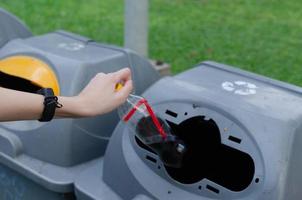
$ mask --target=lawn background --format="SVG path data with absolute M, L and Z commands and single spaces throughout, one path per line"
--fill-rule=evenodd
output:
M 177 73 L 187 69 L 204 60 L 212 60 L 239 67 L 254 72 L 302 86 L 302 56 L 300 56 L 302 48 L 302 1 L 298 0 L 283 1 L 279 0 L 171 0 L 150 0 L 150 14 L 149 57 L 153 59 L 159 59 L 171 64 L 173 72 Z M 71 31 L 92 38 L 97 41 L 121 46 L 123 42 L 123 18 L 124 0 L 0 0 L 0 6 L 10 11 L 23 20 L 30 28 L 34 34 L 41 34 L 60 29 Z

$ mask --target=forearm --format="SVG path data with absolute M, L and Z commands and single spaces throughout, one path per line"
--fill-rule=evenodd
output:
M 44 96 L 41 95 L 18 91 L 2 88 L 0 86 L 0 121 L 5 121 L 28 120 L 35 120 L 40 119 L 42 113 L 44 108 L 43 101 L 44 103 Z M 55 117 L 79 117 L 83 116 L 84 112 L 82 108 L 78 105 L 78 101 L 76 97 L 58 97 L 58 101 L 64 106 L 61 108 L 57 108 L 55 113 Z
M 8 89 L 2 88 L 0 86 L 0 121 L 24 120 L 35 119 L 39 119 L 43 110 L 43 96 L 40 95 L 23 92 Z

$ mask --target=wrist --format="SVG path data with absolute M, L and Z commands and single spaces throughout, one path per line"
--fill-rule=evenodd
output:
M 63 107 L 56 110 L 56 117 L 71 117 L 75 118 L 80 117 L 85 117 L 89 116 L 89 111 L 88 113 L 87 108 L 84 107 L 81 98 L 80 98 L 77 96 L 70 97 L 66 97 L 60 96 L 58 101 L 63 105 Z

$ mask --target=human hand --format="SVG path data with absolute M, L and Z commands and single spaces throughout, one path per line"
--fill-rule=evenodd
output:
M 75 102 L 79 109 L 77 115 L 80 117 L 89 117 L 98 115 L 106 113 L 111 111 L 126 101 L 127 98 L 133 88 L 131 77 L 131 72 L 129 68 L 126 68 L 113 73 L 103 74 L 105 73 L 99 73 L 93 78 L 90 81 L 87 85 L 78 95 L 74 97 Z M 120 90 L 116 91 L 116 84 L 121 82 L 125 85 Z
M 97 74 L 77 96 L 70 97 L 62 96 L 58 96 L 58 102 L 64 106 L 56 109 L 55 112 L 55 117 L 59 118 L 70 117 L 68 118 L 81 117 L 90 117 L 106 113 L 111 111 L 120 105 L 126 100 L 132 89 L 132 82 L 130 69 L 126 68 L 116 72 L 107 74 L 101 73 Z M 44 97 L 40 95 L 26 92 L 18 91 L 0 87 L 0 121 L 30 120 L 35 119 L 40 119 L 44 108 L 43 101 L 44 101 Z M 117 83 L 123 83 L 124 85 L 118 92 L 115 88 Z

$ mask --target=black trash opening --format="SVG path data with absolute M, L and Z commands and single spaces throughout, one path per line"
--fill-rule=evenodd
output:
M 255 166 L 252 158 L 249 154 L 225 145 L 221 143 L 220 132 L 218 126 L 213 119 L 206 120 L 204 116 L 196 116 L 183 121 L 178 125 L 171 122 L 167 121 L 171 128 L 173 133 L 185 142 L 187 149 L 186 154 L 183 159 L 183 163 L 181 168 L 176 168 L 165 166 L 166 170 L 170 177 L 179 182 L 185 184 L 192 184 L 200 181 L 205 178 L 232 191 L 241 191 L 248 187 L 254 178 Z M 153 151 L 137 139 L 137 144 L 141 147 L 151 152 Z

